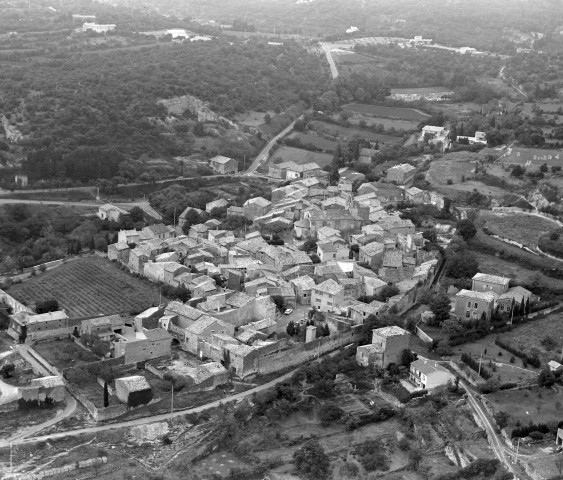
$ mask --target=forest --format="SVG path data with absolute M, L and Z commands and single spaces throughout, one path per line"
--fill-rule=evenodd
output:
M 20 143 L 29 153 L 26 172 L 37 178 L 64 177 L 82 181 L 116 176 L 118 164 L 128 158 L 136 159 L 144 154 L 151 156 L 189 155 L 195 137 L 176 125 L 157 100 L 190 94 L 210 103 L 210 109 L 228 117 L 251 110 L 263 111 L 282 110 L 301 101 L 309 103 L 323 90 L 326 78 L 320 58 L 291 41 L 281 46 L 271 47 L 264 40 L 252 39 L 247 42 L 212 41 L 149 47 L 133 50 L 98 53 L 76 53 L 66 52 L 51 55 L 46 62 L 35 60 L 1 65 L 0 74 L 0 90 L 5 93 L 0 99 L 0 110 L 26 136 Z M 193 119 L 191 113 L 187 112 L 177 120 Z M 49 165 L 40 165 L 49 156 Z

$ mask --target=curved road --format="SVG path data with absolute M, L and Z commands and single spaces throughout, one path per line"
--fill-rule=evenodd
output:
M 270 140 L 267 144 L 262 150 L 244 174 L 245 175 L 254 175 L 256 170 L 262 162 L 267 160 L 269 156 L 271 150 L 275 145 L 278 140 L 288 134 L 293 129 L 295 124 L 302 116 L 295 120 L 287 127 Z
M 290 378 L 296 370 L 294 370 L 267 383 L 249 390 L 201 406 L 175 412 L 147 417 L 134 420 L 85 428 L 29 438 L 24 438 L 25 434 L 9 440 L 0 440 L 0 448 L 9 446 L 10 441 L 15 444 L 33 443 L 62 438 L 123 428 L 128 428 L 136 426 L 158 422 L 195 413 L 199 413 L 219 406 L 222 404 L 229 403 L 249 396 L 253 394 L 270 388 Z M 28 434 L 31 435 L 36 432 L 32 432 Z

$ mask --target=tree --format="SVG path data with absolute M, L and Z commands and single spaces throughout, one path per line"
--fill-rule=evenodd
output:
M 329 324 L 325 324 L 322 331 L 322 336 L 330 336 L 330 329 L 328 325 Z
M 295 334 L 295 325 L 293 321 L 290 321 L 287 326 L 286 331 L 289 336 L 294 336 Z
M 327 426 L 334 422 L 334 421 L 338 420 L 342 417 L 344 412 L 342 410 L 332 403 L 328 403 L 328 404 L 322 407 L 319 412 L 319 418 L 323 427 Z
M 329 472 L 330 462 L 329 458 L 320 444 L 317 439 L 313 438 L 305 443 L 302 447 L 295 451 L 293 455 L 294 462 L 298 471 L 308 479 L 313 480 L 321 480 L 326 478 Z
M 543 368 L 538 376 L 538 384 L 540 387 L 551 388 L 555 382 L 555 380 L 556 380 L 554 375 L 548 368 Z
M 430 228 L 423 231 L 422 236 L 431 243 L 436 243 L 437 241 L 437 234 L 435 228 Z
M 497 424 L 500 429 L 502 429 L 506 427 L 510 418 L 509 414 L 503 411 L 499 411 L 494 414 L 493 417 Z
M 108 385 L 107 381 L 105 382 L 104 383 L 103 402 L 105 408 L 107 408 L 109 405 L 109 396 Z
M 12 363 L 7 363 L 0 368 L 0 372 L 4 378 L 11 378 L 15 370 L 15 365 Z
M 433 295 L 433 296 L 429 304 L 430 309 L 434 315 L 435 320 L 437 324 L 441 325 L 443 321 L 450 318 L 451 304 L 450 299 L 446 293 L 440 292 Z
M 444 320 L 442 324 L 442 331 L 450 337 L 454 337 L 460 335 L 465 332 L 465 329 L 461 323 L 456 319 L 452 318 L 447 318 L 449 319 Z
M 51 312 L 58 311 L 59 309 L 59 304 L 57 300 L 53 298 L 49 299 L 47 299 L 36 304 L 35 311 L 37 314 L 41 314 Z
M 548 169 L 548 165 L 545 163 L 541 165 L 539 169 L 541 173 L 547 173 L 549 168 Z
M 144 212 L 140 207 L 136 206 L 129 210 L 129 218 L 135 223 L 143 222 L 144 220 Z
M 515 165 L 517 166 L 514 166 L 511 172 L 511 176 L 513 176 L 517 178 L 520 178 L 525 174 L 526 170 L 522 167 L 519 165 Z
M 316 252 L 317 248 L 317 243 L 315 239 L 311 238 L 308 238 L 303 244 L 300 249 L 301 250 L 307 252 Z
M 447 276 L 455 279 L 462 278 L 472 278 L 477 273 L 479 268 L 477 260 L 472 256 L 464 252 L 456 255 L 447 260 L 446 271 Z
M 467 219 L 462 219 L 457 224 L 457 233 L 466 241 L 474 237 L 477 231 L 473 222 Z

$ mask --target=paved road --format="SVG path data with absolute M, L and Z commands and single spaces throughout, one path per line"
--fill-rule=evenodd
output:
M 488 414 L 484 408 L 478 400 L 468 384 L 461 380 L 460 383 L 467 393 L 469 403 L 480 419 L 485 429 L 490 442 L 491 447 L 496 457 L 505 465 L 509 472 L 513 473 L 516 479 L 527 479 L 529 478 L 526 473 L 522 471 L 519 467 L 512 463 L 511 458 L 506 455 L 507 449 L 503 440 L 497 432 L 495 427 L 490 419 Z M 508 451 L 511 455 L 515 453 L 511 451 Z
M 250 166 L 245 173 L 245 175 L 254 175 L 256 170 L 262 162 L 267 160 L 269 156 L 271 150 L 279 139 L 283 137 L 289 133 L 293 129 L 295 124 L 297 120 L 295 120 L 287 127 L 273 138 L 268 143 L 259 154 Z
M 335 63 L 331 53 L 332 49 L 330 45 L 321 42 L 320 44 L 325 54 L 330 67 L 331 72 L 333 79 L 337 78 L 339 74 Z
M 128 421 L 74 430 L 41 436 L 26 438 L 21 438 L 11 441 L 15 444 L 33 443 L 79 435 L 94 433 L 116 429 L 126 428 L 163 421 L 195 413 L 199 413 L 219 406 L 219 405 L 242 399 L 258 392 L 268 389 L 292 377 L 294 370 L 265 384 L 243 392 L 195 408 Z M 0 440 L 0 447 L 4 447 L 9 446 L 10 441 L 4 440 Z

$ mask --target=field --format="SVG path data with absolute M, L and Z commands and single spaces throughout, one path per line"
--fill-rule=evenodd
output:
M 361 129 L 349 128 L 323 122 L 319 121 L 313 121 L 309 123 L 309 127 L 320 134 L 326 135 L 335 139 L 335 140 L 344 139 L 349 139 L 355 136 L 371 141 L 378 141 L 383 144 L 394 145 L 402 144 L 402 137 L 380 134 Z
M 31 278 L 23 283 L 12 286 L 9 290 L 10 295 L 32 307 L 38 302 L 50 298 L 54 298 L 58 300 L 60 307 L 66 311 L 70 318 L 76 318 L 107 314 L 121 313 L 128 315 L 132 312 L 140 312 L 160 302 L 158 286 L 152 284 L 147 281 L 136 278 L 121 270 L 117 266 L 106 259 L 95 256 L 88 256 L 71 260 L 56 268 Z
M 538 286 L 544 288 L 557 289 L 563 292 L 563 280 L 547 276 L 539 271 L 525 268 L 515 263 L 507 261 L 495 256 L 486 254 L 479 252 L 471 252 L 478 262 L 480 271 L 495 275 L 501 275 L 513 279 L 519 284 L 530 285 L 537 281 Z
M 247 113 L 241 114 L 236 115 L 234 119 L 237 122 L 249 126 L 253 127 L 257 127 L 263 124 L 266 113 L 270 114 L 272 117 L 276 115 L 274 111 L 266 112 L 248 111 Z
M 399 119 L 392 119 L 380 117 L 375 117 L 357 113 L 346 121 L 352 125 L 359 125 L 362 121 L 368 126 L 383 125 L 386 130 L 393 129 L 397 131 L 408 131 L 416 129 L 418 122 Z
M 59 369 L 77 366 L 83 364 L 97 361 L 98 359 L 95 355 L 79 346 L 70 339 L 65 339 L 46 342 L 40 342 L 33 348 L 52 365 Z
M 527 425 L 531 422 L 536 423 L 560 422 L 562 413 L 563 393 L 560 389 L 556 391 L 548 389 L 541 389 L 517 391 L 501 391 L 486 395 L 486 397 L 492 405 L 495 411 L 504 411 L 510 414 L 507 430 L 511 431 L 516 425 L 517 420 L 523 425 Z
M 455 184 L 459 184 L 463 178 L 470 179 L 473 175 L 473 171 L 475 167 L 474 162 L 479 159 L 478 154 L 467 152 L 457 152 L 444 155 L 441 159 L 436 160 L 432 162 L 426 176 L 427 181 L 435 185 L 446 185 L 450 179 Z
M 480 225 L 488 228 L 491 232 L 526 245 L 533 249 L 537 247 L 540 236 L 553 230 L 558 227 L 558 224 L 551 220 L 533 215 L 514 213 L 502 213 L 498 212 L 482 211 L 480 215 Z
M 288 161 L 292 161 L 298 164 L 305 164 L 313 161 L 322 167 L 330 164 L 332 160 L 332 156 L 329 154 L 314 152 L 292 147 L 280 147 L 271 155 L 271 159 L 279 157 L 283 159 L 284 162 Z
M 395 88 L 391 89 L 391 94 L 421 94 L 446 93 L 452 90 L 445 87 L 437 86 L 439 87 L 431 87 L 409 88 Z
M 328 152 L 333 152 L 336 147 L 336 142 L 326 139 L 317 135 L 298 132 L 294 132 L 287 138 L 299 140 L 303 146 L 309 145 L 313 145 L 315 147 L 320 148 Z
M 353 103 L 353 104 L 344 105 L 342 108 L 346 110 L 368 116 L 377 117 L 410 120 L 419 122 L 429 117 L 430 115 L 424 113 L 419 110 L 408 108 L 379 106 L 364 104 L 357 104 Z

